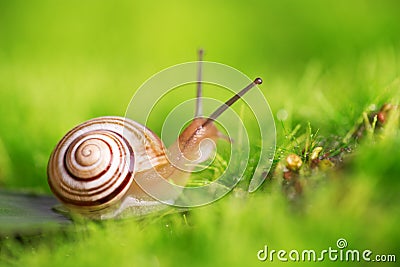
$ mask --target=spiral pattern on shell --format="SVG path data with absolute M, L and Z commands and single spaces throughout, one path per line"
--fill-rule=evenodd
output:
M 66 134 L 56 147 L 51 155 L 48 167 L 48 181 L 51 189 L 58 199 L 69 207 L 92 211 L 97 211 L 111 206 L 119 201 L 127 192 L 132 184 L 135 172 L 151 168 L 152 162 L 146 160 L 150 155 L 157 154 L 156 159 L 164 154 L 162 143 L 158 138 L 145 127 L 133 121 L 118 117 L 100 117 L 86 122 L 76 127 Z

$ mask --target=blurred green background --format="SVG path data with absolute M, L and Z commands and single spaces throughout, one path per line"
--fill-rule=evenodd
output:
M 151 75 L 174 64 L 196 60 L 196 49 L 205 48 L 205 60 L 220 62 L 235 67 L 250 77 L 263 76 L 264 83 L 261 87 L 269 102 L 274 116 L 283 109 L 289 114 L 283 125 L 290 130 L 298 124 L 305 126 L 308 122 L 324 136 L 336 135 L 343 136 L 351 129 L 367 107 L 398 100 L 400 64 L 400 2 L 395 0 L 320 1 L 316 0 L 294 1 L 173 1 L 10 1 L 0 0 L 0 187 L 49 193 L 46 178 L 46 169 L 48 158 L 57 141 L 73 126 L 92 117 L 107 115 L 123 115 L 133 93 Z M 12 245 L 7 257 L 12 266 L 21 262 L 27 266 L 43 266 L 51 260 L 67 266 L 85 265 L 158 266 L 175 266 L 178 260 L 187 266 L 230 266 L 257 265 L 256 252 L 266 244 L 285 249 L 300 248 L 306 249 L 333 246 L 339 237 L 345 237 L 354 248 L 369 248 L 382 253 L 397 253 L 400 245 L 399 212 L 399 136 L 395 134 L 372 145 L 363 143 L 356 155 L 350 171 L 340 173 L 322 189 L 317 189 L 310 194 L 305 215 L 293 214 L 281 194 L 279 177 L 268 183 L 247 202 L 231 197 L 216 204 L 193 211 L 189 225 L 183 223 L 180 216 L 155 221 L 143 229 L 132 222 L 122 226 L 92 227 L 90 235 L 76 236 L 67 242 L 53 241 L 29 248 Z M 285 142 L 285 134 L 281 125 L 277 124 L 278 146 Z M 99 251 L 86 253 L 82 249 Z

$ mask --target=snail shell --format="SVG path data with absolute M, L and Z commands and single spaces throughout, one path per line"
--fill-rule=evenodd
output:
M 166 164 L 165 149 L 160 139 L 148 128 L 134 121 L 120 117 L 100 117 L 85 122 L 77 126 L 67 133 L 57 145 L 50 158 L 48 166 L 48 180 L 51 190 L 64 205 L 71 209 L 95 214 L 106 209 L 116 209 L 132 186 L 136 174 L 150 169 L 157 165 Z

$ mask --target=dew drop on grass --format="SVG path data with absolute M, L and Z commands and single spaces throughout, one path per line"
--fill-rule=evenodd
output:
M 375 111 L 377 107 L 376 108 L 376 104 L 372 104 L 368 107 L 369 111 Z
M 288 112 L 284 109 L 280 109 L 277 113 L 277 119 L 281 121 L 285 121 L 286 120 L 288 116 Z

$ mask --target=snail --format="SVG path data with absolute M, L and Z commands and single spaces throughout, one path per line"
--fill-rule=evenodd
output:
M 185 186 L 193 167 L 185 168 L 187 161 L 198 163 L 203 162 L 209 158 L 215 150 L 214 146 L 204 145 L 204 140 L 215 140 L 225 137 L 218 130 L 214 122 L 225 110 L 239 99 L 254 86 L 262 83 L 261 78 L 257 78 L 243 89 L 227 101 L 208 117 L 202 116 L 202 95 L 201 72 L 202 50 L 199 54 L 198 78 L 195 116 L 191 122 L 182 132 L 176 141 L 167 150 L 160 138 L 147 127 L 128 118 L 113 116 L 95 118 L 78 125 L 67 133 L 57 144 L 50 157 L 47 170 L 49 187 L 55 196 L 69 212 L 77 213 L 90 218 L 99 219 L 117 218 L 126 213 L 137 215 L 144 215 L 160 209 L 165 206 L 145 192 L 142 185 L 162 191 L 162 186 L 157 176 L 179 186 Z M 178 196 L 180 192 L 170 195 L 171 201 Z

